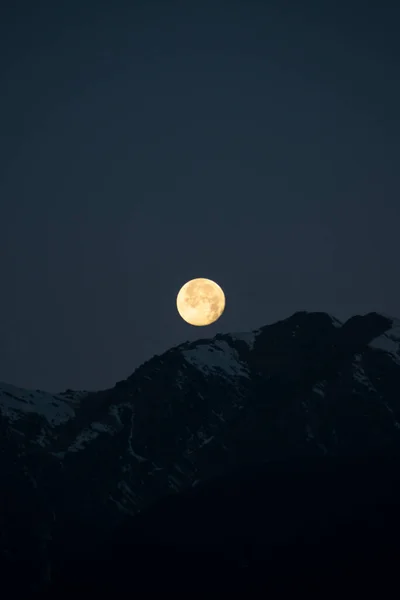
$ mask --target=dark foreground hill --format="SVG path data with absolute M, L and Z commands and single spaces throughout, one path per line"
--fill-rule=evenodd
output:
M 121 597 L 142 597 L 146 594 L 161 593 L 177 597 L 195 597 L 200 593 L 229 597 L 238 592 L 265 592 L 277 597 L 283 594 L 323 594 L 324 598 L 339 592 L 344 595 L 371 593 L 375 588 L 383 598 L 387 589 L 397 583 L 400 552 L 400 458 L 371 456 L 360 459 L 325 458 L 274 462 L 246 468 L 160 502 L 137 517 L 127 519 L 124 525 L 90 555 L 64 561 L 53 583 L 53 597 L 95 597 L 99 593 Z

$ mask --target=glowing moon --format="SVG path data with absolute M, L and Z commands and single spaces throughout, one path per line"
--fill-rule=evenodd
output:
M 198 278 L 189 281 L 181 288 L 177 296 L 176 302 L 178 311 L 181 317 L 188 323 L 195 326 L 203 326 L 208 325 L 216 321 L 222 314 L 225 308 L 225 296 L 223 291 L 220 286 L 211 280 L 203 278 Z

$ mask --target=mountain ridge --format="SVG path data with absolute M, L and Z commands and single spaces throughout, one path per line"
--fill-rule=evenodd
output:
M 224 334 L 181 344 L 145 362 L 128 377 L 111 388 L 97 392 L 67 392 L 53 395 L 0 386 L 0 421 L 3 443 L 0 465 L 8 478 L 11 501 L 6 503 L 4 522 L 1 527 L 4 548 L 16 553 L 15 525 L 32 530 L 45 555 L 53 540 L 67 540 L 72 553 L 77 538 L 89 540 L 95 534 L 100 537 L 113 529 L 128 515 L 135 515 L 161 498 L 189 488 L 243 464 L 282 457 L 335 456 L 352 456 L 383 451 L 400 443 L 400 400 L 396 392 L 400 387 L 400 326 L 398 320 L 375 313 L 353 317 L 342 324 L 329 314 L 300 311 L 288 318 L 247 333 Z M 27 516 L 28 506 L 35 507 L 31 517 Z

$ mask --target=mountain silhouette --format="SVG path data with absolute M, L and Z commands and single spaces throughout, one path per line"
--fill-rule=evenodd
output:
M 377 313 L 353 317 L 343 324 L 329 314 L 300 312 L 284 320 L 248 333 L 225 334 L 180 345 L 146 362 L 127 378 L 108 390 L 93 392 L 67 390 L 59 394 L 27 390 L 0 383 L 0 429 L 2 436 L 0 463 L 3 486 L 1 497 L 0 550 L 6 564 L 38 564 L 32 569 L 44 580 L 54 579 L 61 564 L 85 559 L 133 521 L 140 532 L 148 510 L 190 495 L 195 505 L 208 481 L 217 482 L 232 472 L 241 490 L 245 485 L 241 470 L 260 469 L 253 465 L 290 464 L 298 460 L 303 466 L 314 460 L 364 465 L 377 457 L 397 456 L 400 438 L 400 321 Z M 265 475 L 253 475 L 259 487 Z M 244 491 L 243 503 L 250 503 Z M 353 472 L 367 468 L 354 466 Z
M 247 466 L 224 477 L 214 479 L 193 489 L 162 500 L 136 517 L 127 517 L 122 525 L 100 546 L 78 560 L 73 558 L 64 562 L 53 583 L 54 594 L 99 593 L 123 593 L 131 587 L 139 594 L 171 591 L 178 597 L 201 592 L 230 594 L 238 591 L 279 595 L 289 593 L 323 594 L 371 592 L 375 588 L 380 594 L 396 585 L 400 544 L 400 472 L 398 455 L 347 459 L 321 457 L 302 460 L 285 460 Z

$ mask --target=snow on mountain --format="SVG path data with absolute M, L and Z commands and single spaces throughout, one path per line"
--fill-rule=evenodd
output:
M 388 354 L 392 357 L 393 361 L 400 365 L 400 320 L 396 319 L 391 319 L 392 323 L 392 327 L 379 336 L 374 339 L 369 343 L 369 347 L 382 351 Z
M 341 328 L 343 324 L 342 322 L 332 315 L 330 313 L 328 316 L 331 318 L 332 324 L 335 328 Z
M 363 364 L 362 355 L 357 353 L 354 358 L 355 359 L 353 365 L 354 369 L 353 370 L 353 377 L 355 381 L 364 386 L 375 393 L 377 391 L 366 374 Z
M 237 351 L 230 346 L 226 341 L 219 340 L 214 342 L 205 344 L 197 344 L 194 349 L 181 351 L 185 360 L 207 375 L 214 374 L 224 375 L 226 377 L 249 377 L 249 372 L 248 367 L 240 361 Z
M 323 398 L 325 396 L 324 387 L 324 382 L 318 382 L 312 389 L 312 391 L 316 394 L 317 394 Z
M 99 422 L 93 422 L 89 428 L 86 428 L 79 432 L 75 439 L 67 448 L 67 452 L 78 452 L 85 449 L 87 445 L 91 443 L 95 439 L 102 433 L 106 433 L 111 434 L 115 432 L 111 427 Z M 58 453 L 58 456 L 63 456 L 63 453 Z
M 51 425 L 59 425 L 67 421 L 75 416 L 75 412 L 74 407 L 86 393 L 84 392 L 73 392 L 69 391 L 58 394 L 53 394 L 39 390 L 28 390 L 4 383 L 0 383 L 0 411 L 3 416 L 7 418 L 10 422 L 14 422 L 24 418 L 29 413 L 37 415 L 44 418 Z
M 261 330 L 254 330 L 256 331 L 248 332 L 238 332 L 230 334 L 228 334 L 230 339 L 234 341 L 244 341 L 248 346 L 250 350 L 253 350 L 256 339 L 260 331 Z

